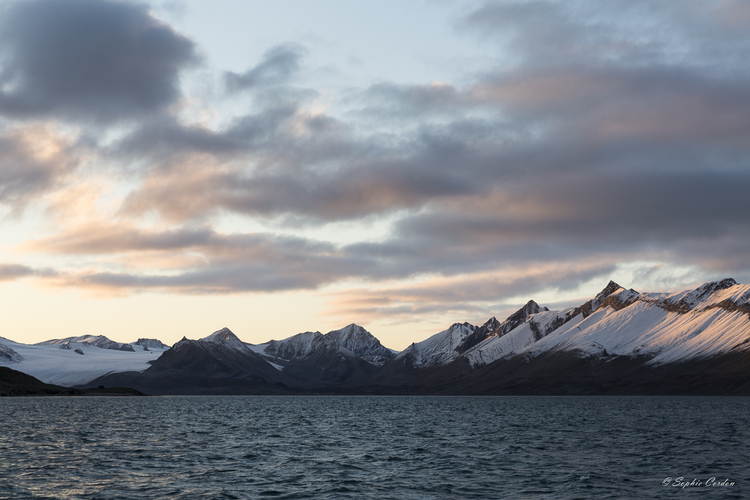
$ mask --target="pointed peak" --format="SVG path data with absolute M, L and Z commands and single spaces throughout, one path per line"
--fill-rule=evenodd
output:
M 603 293 L 607 292 L 607 296 L 608 295 L 612 293 L 618 289 L 623 288 L 617 283 L 612 280 L 610 280 L 606 287 L 603 289 L 601 293 Z
M 623 288 L 617 283 L 612 280 L 610 280 L 606 287 L 599 293 L 596 296 L 592 301 L 592 311 L 596 309 L 598 306 L 604 299 L 612 294 L 619 289 Z
M 355 332 L 357 331 L 362 332 L 366 332 L 365 328 L 355 323 L 352 323 L 336 331 L 345 332 Z M 331 333 L 333 332 L 328 332 Z
M 372 335 L 363 327 L 354 323 L 352 323 L 340 329 L 331 331 L 325 334 L 324 337 L 331 339 L 341 339 L 351 337 L 371 337 Z M 321 335 L 320 332 L 316 332 L 315 335 Z
M 462 323 L 456 322 L 451 325 L 448 329 L 449 331 L 453 331 L 459 329 L 475 329 L 476 327 L 470 323 L 466 322 Z
M 173 344 L 172 348 L 179 347 L 180 347 L 187 344 L 188 343 L 192 342 L 185 336 L 183 336 L 182 339 L 174 344 Z
M 541 306 L 533 300 L 529 300 L 524 306 L 521 310 L 525 312 L 527 315 L 531 314 L 535 314 L 544 311 L 548 311 L 548 308 Z
M 497 317 L 493 316 L 485 322 L 482 326 L 482 328 L 489 329 L 491 330 L 498 327 L 500 323 L 496 318 Z
M 225 327 L 200 340 L 202 341 L 213 342 L 228 344 L 240 344 L 245 345 L 229 328 Z
M 506 319 L 506 321 L 510 320 L 519 319 L 527 317 L 530 315 L 535 314 L 549 309 L 542 307 L 537 303 L 533 300 L 529 300 L 526 304 Z

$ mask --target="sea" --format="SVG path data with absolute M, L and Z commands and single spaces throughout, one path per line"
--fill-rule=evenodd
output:
M 37 397 L 0 399 L 0 499 L 535 499 L 750 498 L 750 398 L 714 397 L 566 397 L 290 396 L 178 396 L 172 397 Z

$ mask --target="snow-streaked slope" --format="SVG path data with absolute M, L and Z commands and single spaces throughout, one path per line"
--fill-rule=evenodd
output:
M 402 352 L 396 359 L 410 359 L 412 365 L 420 368 L 445 364 L 460 358 L 466 358 L 473 368 L 518 355 L 536 355 L 549 351 L 568 351 L 590 356 L 646 356 L 651 363 L 658 364 L 729 352 L 733 349 L 750 348 L 750 285 L 739 285 L 732 278 L 705 284 L 695 289 L 672 294 L 639 292 L 624 288 L 612 281 L 594 298 L 577 307 L 557 312 L 541 308 L 533 300 L 489 333 L 469 324 L 455 324 L 449 329 L 411 346 Z
M 530 354 L 536 354 L 554 349 L 573 351 L 594 355 L 645 356 L 652 357 L 650 363 L 659 364 L 724 353 L 736 348 L 750 347 L 750 319 L 746 310 L 750 292 L 750 285 L 731 285 L 724 287 L 715 287 L 716 283 L 709 283 L 695 290 L 683 292 L 662 298 L 657 295 L 643 294 L 625 307 L 618 309 L 611 306 L 604 306 L 578 323 L 576 327 L 554 332 L 527 349 Z
M 532 300 L 501 323 L 494 317 L 490 318 L 485 324 L 479 327 L 466 323 L 455 323 L 448 329 L 438 333 L 421 342 L 412 344 L 397 356 L 396 360 L 409 360 L 411 365 L 418 367 L 426 367 L 447 364 L 463 356 L 469 358 L 472 365 L 486 363 L 482 356 L 482 346 L 487 346 L 490 341 L 498 339 L 513 331 L 528 321 L 531 315 L 548 312 L 548 308 L 543 308 Z M 497 346 L 491 345 L 489 351 L 493 351 Z M 492 357 L 488 350 L 487 356 Z M 523 345 L 528 345 L 524 340 Z
M 410 358 L 414 365 L 420 367 L 426 367 L 437 365 L 446 364 L 456 359 L 461 354 L 457 350 L 468 337 L 476 331 L 477 327 L 469 323 L 455 323 L 447 329 L 436 334 L 421 342 L 412 344 L 396 356 L 396 360 Z
M 472 366 L 479 366 L 519 354 L 535 356 L 548 351 L 568 351 L 591 356 L 646 356 L 653 365 L 730 352 L 734 349 L 750 348 L 750 285 L 740 285 L 730 279 L 708 283 L 696 289 L 673 294 L 643 293 L 625 289 L 611 281 L 598 296 L 579 307 L 557 312 L 542 312 L 528 316 L 526 321 L 505 335 L 489 338 L 465 353 Z
M 20 355 L 23 359 L 11 365 L 14 369 L 33 376 L 46 383 L 65 386 L 81 385 L 108 373 L 127 371 L 142 371 L 150 367 L 149 362 L 155 360 L 163 353 L 164 349 L 144 350 L 142 346 L 132 345 L 133 351 L 116 350 L 97 347 L 89 343 L 72 343 L 27 345 L 0 338 L 0 342 Z M 1 359 L 0 364 L 9 364 Z M 79 354 L 75 350 L 80 350 L 84 354 Z M 64 345 L 70 348 L 59 348 Z
M 732 278 L 728 278 L 721 281 L 707 283 L 694 290 L 689 290 L 681 292 L 668 296 L 663 300 L 659 301 L 660 306 L 666 309 L 682 312 L 688 312 L 694 310 L 700 310 L 716 306 L 724 302 L 739 305 L 747 304 L 750 297 L 750 285 L 745 285 L 737 284 Z
M 464 355 L 469 361 L 472 366 L 478 366 L 488 364 L 498 359 L 520 353 L 543 338 L 548 329 L 550 324 L 560 317 L 564 317 L 568 311 L 564 311 L 562 315 L 558 313 L 545 310 L 528 316 L 508 332 L 490 337 L 468 351 Z M 575 316 L 562 327 L 563 329 L 572 322 L 575 323 Z

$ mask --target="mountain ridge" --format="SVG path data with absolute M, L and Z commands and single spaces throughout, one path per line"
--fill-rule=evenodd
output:
M 531 300 L 501 322 L 494 316 L 480 326 L 459 322 L 397 353 L 383 346 L 377 338 L 356 323 L 327 333 L 306 332 L 260 344 L 245 343 L 226 327 L 196 341 L 184 338 L 168 350 L 148 354 L 154 355 L 143 369 L 103 375 L 87 383 L 126 385 L 151 393 L 297 393 L 301 392 L 386 393 L 429 393 L 433 391 L 470 391 L 470 386 L 513 392 L 514 388 L 482 377 L 500 374 L 509 382 L 519 373 L 528 374 L 522 387 L 555 387 L 555 380 L 569 380 L 595 391 L 595 385 L 562 373 L 552 374 L 542 363 L 575 373 L 584 365 L 589 375 L 599 374 L 600 380 L 610 380 L 614 375 L 606 371 L 612 366 L 621 365 L 635 373 L 678 372 L 677 366 L 699 365 L 710 371 L 712 362 L 736 378 L 744 375 L 732 365 L 748 361 L 744 354 L 750 351 L 750 285 L 740 285 L 731 277 L 675 293 L 641 293 L 610 281 L 597 295 L 577 306 L 553 312 Z M 36 347 L 79 345 L 117 351 L 119 344 L 101 336 L 92 335 L 41 342 Z M 0 363 L 10 364 L 15 352 L 18 368 L 24 368 L 28 351 L 9 341 L 9 345 L 0 344 Z M 140 339 L 128 346 L 148 351 L 148 345 L 158 346 L 156 339 Z M 528 377 L 538 377 L 538 382 L 528 382 Z M 699 383 L 686 376 L 680 379 Z M 139 354 L 122 352 L 116 356 Z M 715 380 L 725 380 L 719 373 Z M 623 383 L 609 381 L 617 387 Z

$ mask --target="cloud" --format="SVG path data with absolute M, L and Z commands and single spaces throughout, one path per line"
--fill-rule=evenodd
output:
M 76 120 L 80 119 L 108 122 L 151 114 L 173 103 L 179 96 L 179 71 L 198 62 L 193 42 L 151 16 L 145 5 L 107 0 L 32 0 L 11 2 L 3 8 L 0 26 L 1 66 L 0 75 L 0 114 L 13 117 L 62 116 Z
M 165 231 L 148 231 L 129 224 L 105 223 L 87 223 L 74 227 L 68 228 L 63 232 L 54 236 L 28 241 L 24 246 L 28 250 L 65 254 L 91 255 L 129 252 L 138 251 L 155 251 L 186 250 L 191 248 L 217 244 L 217 234 L 209 228 L 191 228 L 169 229 Z
M 56 272 L 50 269 L 37 269 L 19 264 L 0 264 L 0 282 L 14 280 L 34 276 L 48 278 L 56 276 Z
M 242 73 L 226 72 L 224 77 L 227 90 L 231 92 L 243 91 L 261 88 L 267 88 L 287 83 L 299 71 L 302 58 L 305 54 L 305 50 L 300 44 L 289 43 L 275 46 L 266 51 L 262 60 L 255 66 Z
M 152 289 L 182 293 L 234 293 L 246 291 L 275 291 L 293 289 L 313 289 L 352 276 L 360 276 L 373 271 L 374 262 L 347 253 L 329 243 L 302 238 L 259 233 L 235 234 L 219 233 L 207 227 L 146 230 L 124 222 L 92 222 L 63 230 L 60 234 L 29 241 L 23 245 L 23 250 L 56 255 L 98 256 L 97 265 L 85 271 L 60 273 L 54 281 L 60 285 L 87 288 L 119 289 L 134 291 Z
M 456 24 L 459 30 L 476 34 L 500 44 L 513 51 L 504 62 L 529 68 L 587 64 L 593 66 L 612 63 L 630 66 L 676 65 L 726 70 L 725 62 L 740 63 L 742 57 L 740 47 L 748 47 L 748 36 L 738 28 L 746 18 L 745 9 L 735 1 L 686 0 L 680 3 L 643 0 L 616 0 L 605 2 L 592 2 L 585 0 L 570 0 L 563 2 L 550 0 L 487 1 Z
M 750 233 L 747 166 L 750 155 L 750 74 L 736 54 L 750 43 L 748 32 L 731 27 L 744 20 L 741 4 L 685 1 L 683 9 L 656 2 L 491 2 L 462 19 L 462 29 L 511 50 L 460 83 L 380 83 L 331 97 L 324 106 L 312 99 L 323 91 L 296 89 L 306 52 L 298 45 L 278 45 L 244 73 L 221 73 L 225 87 L 218 110 L 237 99 L 249 106 L 211 124 L 187 121 L 178 111 L 164 110 L 179 97 L 179 72 L 195 60 L 193 44 L 134 4 L 74 0 L 72 5 L 117 26 L 135 26 L 136 47 L 153 45 L 158 64 L 114 36 L 109 60 L 135 63 L 134 79 L 118 86 L 90 76 L 81 82 L 91 101 L 65 87 L 80 77 L 45 65 L 49 79 L 35 83 L 38 45 L 74 21 L 66 17 L 50 34 L 4 29 L 3 36 L 13 42 L 6 53 L 4 103 L 26 103 L 23 113 L 105 121 L 131 116 L 129 127 L 105 146 L 31 128 L 7 128 L 0 139 L 0 203 L 20 204 L 60 186 L 70 172 L 85 175 L 77 166 L 85 153 L 123 168 L 112 208 L 104 215 L 94 200 L 75 209 L 84 216 L 63 213 L 52 230 L 22 247 L 64 261 L 79 257 L 88 267 L 63 270 L 46 282 L 99 290 L 156 290 L 168 293 L 229 293 L 346 287 L 336 298 L 339 313 L 406 318 L 447 310 L 462 314 L 497 313 L 519 294 L 533 295 L 543 289 L 566 290 L 617 270 L 620 263 L 665 262 L 701 273 L 745 274 Z M 345 245 L 326 241 L 326 232 L 343 220 L 352 227 L 387 217 L 391 232 Z M 6 12 L 22 26 L 38 27 L 49 21 L 41 0 L 12 4 Z M 66 195 L 47 196 L 59 205 L 73 206 L 79 192 L 66 185 Z M 43 156 L 41 137 L 58 137 L 56 157 Z M 265 233 L 227 232 L 246 223 L 267 228 Z M 76 51 L 64 65 L 72 74 L 81 56 Z M 30 78 L 31 90 L 13 84 Z M 105 95 L 111 98 L 105 106 L 96 100 Z M 35 84 L 39 101 L 30 101 Z M 306 237 L 280 236 L 290 231 Z
M 26 266 L 17 264 L 0 264 L 0 281 L 9 281 L 24 277 L 30 276 L 34 274 L 34 270 Z
M 242 116 L 234 120 L 222 130 L 215 130 L 199 124 L 183 124 L 175 116 L 158 116 L 146 121 L 111 147 L 109 153 L 115 158 L 127 161 L 148 159 L 158 161 L 157 165 L 163 172 L 165 166 L 182 163 L 190 154 L 204 154 L 212 156 L 218 161 L 229 162 L 236 159 L 244 159 L 245 155 L 251 152 L 257 155 L 280 149 L 293 139 L 284 133 L 283 129 L 289 125 L 299 111 L 297 103 L 286 103 L 278 106 L 270 107 L 254 114 Z
M 0 133 L 0 204 L 8 206 L 15 211 L 21 210 L 34 198 L 58 185 L 71 173 L 77 169 L 84 157 L 84 151 L 78 147 L 75 137 L 63 133 L 51 125 L 43 123 L 35 123 L 7 128 Z

